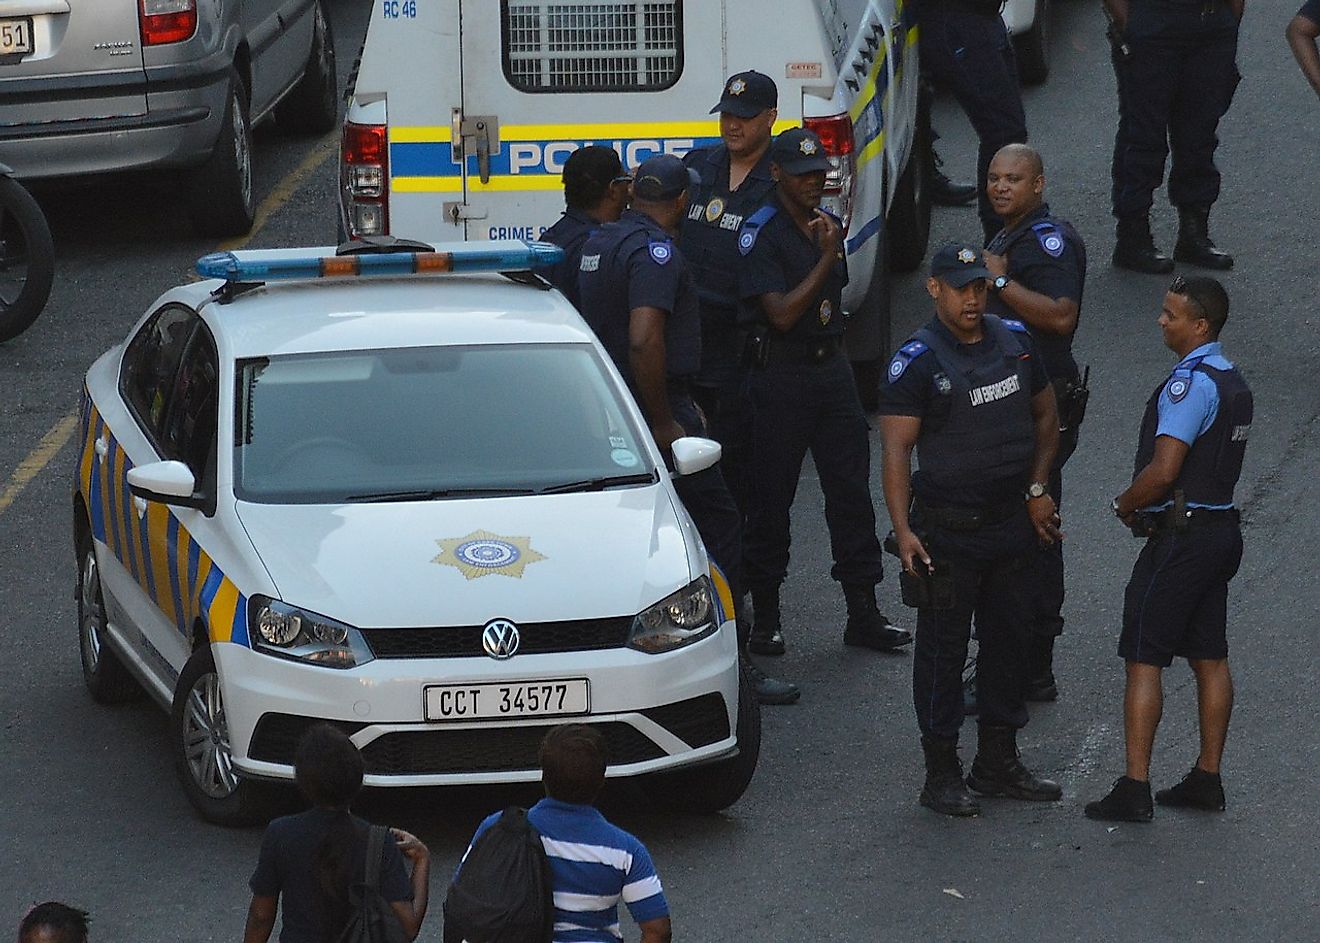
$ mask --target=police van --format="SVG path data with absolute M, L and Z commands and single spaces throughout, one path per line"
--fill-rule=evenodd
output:
M 852 316 L 848 348 L 853 361 L 868 362 L 888 354 L 888 269 L 912 270 L 922 262 L 928 237 L 929 122 L 918 102 L 917 28 L 910 0 L 523 0 L 375 0 L 359 63 L 351 77 L 341 153 L 340 224 L 346 237 L 387 234 L 433 241 L 535 239 L 558 218 L 563 206 L 560 174 L 568 154 L 587 143 L 614 147 L 629 171 L 655 153 L 681 154 L 719 141 L 717 120 L 709 114 L 727 75 L 752 68 L 773 77 L 779 87 L 779 130 L 803 124 L 817 132 L 832 159 L 825 202 L 844 221 L 851 280 L 842 302 Z

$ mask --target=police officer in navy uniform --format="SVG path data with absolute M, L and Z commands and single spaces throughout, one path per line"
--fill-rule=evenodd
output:
M 1005 225 L 985 251 L 986 266 L 993 277 L 988 285 L 987 313 L 1024 322 L 1056 391 L 1060 417 L 1060 444 L 1047 484 L 1057 509 L 1062 507 L 1062 468 L 1075 450 L 1087 395 L 1072 348 L 1080 314 L 1086 274 L 1086 246 L 1074 227 L 1066 220 L 1053 216 L 1044 199 L 1045 175 L 1041 155 L 1027 144 L 1010 144 L 1000 150 L 991 163 L 985 183 L 992 205 Z M 1062 543 L 1057 541 L 1041 547 L 1034 564 L 1036 574 L 1035 617 L 1029 622 L 1025 649 L 1026 697 L 1028 701 L 1054 701 L 1058 693 L 1052 668 L 1054 643 L 1063 630 L 1064 570 Z
M 891 362 L 880 399 L 884 493 L 902 566 L 904 601 L 919 608 L 913 664 L 913 695 L 926 763 L 926 778 L 919 802 L 942 814 L 965 816 L 980 812 L 968 786 L 980 794 L 1040 801 L 1058 800 L 1060 787 L 1031 773 L 1020 761 L 1015 735 L 1028 721 L 1020 669 L 1023 627 L 1031 615 L 1031 561 L 1038 543 L 1060 540 L 1059 519 L 1046 483 L 1059 441 L 1055 394 L 1026 326 L 984 314 L 989 273 L 977 248 L 949 244 L 934 254 L 927 284 L 937 315 L 901 347 Z M 980 641 L 978 751 L 965 784 L 956 747 L 963 713 L 961 676 L 973 617 Z M 914 447 L 920 470 L 910 472 Z
M 1242 468 L 1253 412 L 1252 393 L 1237 368 L 1224 357 L 1219 339 L 1229 311 L 1229 298 L 1217 279 L 1178 277 L 1166 293 L 1159 321 L 1165 344 L 1180 358 L 1172 373 L 1159 384 L 1147 402 L 1139 436 L 1132 484 L 1111 503 L 1116 517 L 1146 539 L 1127 586 L 1118 654 L 1126 661 L 1124 728 L 1126 736 L 1126 771 L 1106 797 L 1086 805 L 1085 814 L 1095 819 L 1145 822 L 1153 817 L 1149 777 L 1151 750 L 1162 710 L 1162 673 L 1175 657 L 1187 658 L 1196 679 L 1201 748 L 1193 769 L 1177 784 L 1156 793 L 1155 800 L 1164 805 L 1222 812 L 1226 803 L 1219 771 L 1233 700 L 1226 634 L 1228 585 L 1242 560 L 1242 536 L 1233 494 Z
M 544 274 L 575 306 L 579 308 L 578 281 L 581 250 L 589 235 L 605 223 L 616 221 L 627 206 L 631 178 L 624 171 L 618 154 L 612 148 L 590 145 L 575 150 L 565 162 L 562 176 L 566 207 L 560 219 L 543 233 L 542 239 L 564 249 L 564 258 L 547 269 Z
M 700 302 L 702 326 L 702 364 L 693 384 L 693 394 L 706 417 L 713 437 L 721 443 L 725 478 L 745 517 L 747 510 L 750 423 L 741 361 L 745 338 L 738 325 L 738 232 L 747 216 L 764 203 L 773 188 L 768 151 L 777 114 L 777 87 L 771 78 L 754 70 L 731 75 L 711 113 L 719 115 L 721 143 L 689 152 L 683 162 L 700 176 L 700 183 L 694 187 L 680 237 L 681 250 L 691 266 Z
M 1246 0 L 1103 0 L 1111 22 L 1110 37 L 1119 101 L 1119 117 L 1112 164 L 1112 210 L 1117 222 L 1113 265 L 1145 273 L 1171 272 L 1175 264 L 1155 246 L 1149 218 L 1154 192 L 1163 181 L 1166 158 L 1173 151 L 1168 183 L 1168 198 L 1178 209 L 1179 231 L 1173 259 L 1212 269 L 1231 269 L 1233 257 L 1217 248 L 1209 234 L 1209 214 L 1220 193 L 1221 175 L 1214 162 L 1218 123 L 1229 108 L 1240 76 L 1235 63 L 1239 26 Z
M 696 186 L 696 176 L 676 156 L 664 155 L 648 159 L 636 169 L 632 189 L 632 206 L 616 222 L 600 227 L 583 245 L 579 270 L 580 310 L 615 363 L 640 406 L 661 453 L 668 456 L 673 441 L 681 436 L 706 434 L 702 417 L 691 395 L 691 381 L 700 368 L 701 328 L 697 296 L 688 266 L 674 239 L 687 212 L 689 188 Z M 736 600 L 741 598 L 741 516 L 717 465 L 696 474 L 674 477 L 675 488 L 692 518 L 711 557 L 724 573 Z M 738 622 L 744 669 L 763 703 L 793 703 L 801 694 L 795 685 L 769 678 L 745 654 L 744 620 Z
M 776 137 L 769 151 L 776 188 L 765 205 L 747 218 L 737 239 L 743 258 L 739 278 L 745 320 L 756 354 L 749 380 L 753 433 L 751 502 L 744 551 L 744 571 L 756 614 L 751 650 L 775 655 L 784 652 L 779 594 L 789 564 L 789 516 L 805 455 L 809 449 L 820 479 L 834 560 L 832 576 L 842 584 L 849 613 L 843 636 L 845 644 L 889 651 L 912 642 L 911 633 L 892 626 L 876 607 L 875 588 L 882 578 L 882 550 L 877 537 L 869 483 L 870 449 L 867 424 L 843 346 L 844 319 L 840 301 L 847 278 L 841 221 L 819 208 L 829 163 L 819 138 L 809 130 L 794 127 Z

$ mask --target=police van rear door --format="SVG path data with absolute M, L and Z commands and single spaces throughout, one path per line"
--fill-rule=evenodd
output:
M 576 0 L 460 0 L 461 98 L 448 104 L 448 127 L 425 129 L 391 128 L 392 141 L 415 140 L 428 134 L 449 139 L 449 162 L 425 184 L 409 181 L 393 170 L 392 188 L 416 193 L 429 186 L 429 209 L 394 201 L 401 214 L 417 211 L 444 223 L 438 239 L 538 238 L 563 210 L 561 175 L 564 161 L 579 145 L 598 144 L 615 148 L 629 171 L 650 156 L 664 152 L 679 154 L 717 140 L 717 124 L 708 114 L 723 81 L 722 3 L 709 0 Z M 423 232 L 397 216 L 392 231 Z

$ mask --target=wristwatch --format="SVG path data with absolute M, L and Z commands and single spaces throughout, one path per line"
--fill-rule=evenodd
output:
M 1010 283 L 1011 279 L 1008 275 L 999 275 L 992 280 L 989 285 L 990 290 L 997 295 L 1000 292 Z
M 1048 488 L 1046 484 L 1041 482 L 1031 482 L 1026 489 L 1026 497 L 1029 499 L 1035 499 L 1045 496 L 1048 492 Z
M 1114 498 L 1111 503 L 1110 507 L 1112 512 L 1117 516 L 1121 516 L 1119 498 Z

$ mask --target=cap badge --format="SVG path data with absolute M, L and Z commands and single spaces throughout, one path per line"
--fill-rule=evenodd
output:
M 802 154 L 809 156 L 814 155 L 817 150 L 816 142 L 808 138 L 805 138 L 799 142 L 799 149 Z
M 963 248 L 957 253 L 957 259 L 964 264 L 973 264 L 976 260 L 976 253 L 969 249 Z
M 743 79 L 739 78 L 730 82 L 728 88 L 728 93 L 735 96 L 740 95 L 745 91 L 747 87 L 746 83 Z

